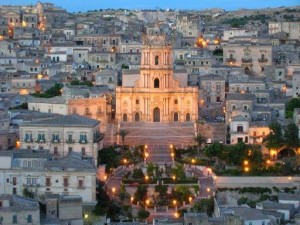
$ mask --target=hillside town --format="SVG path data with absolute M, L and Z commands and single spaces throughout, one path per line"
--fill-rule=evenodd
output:
M 0 5 L 0 225 L 110 225 L 135 225 L 142 224 L 165 225 L 267 225 L 300 224 L 300 6 L 230 11 L 217 8 L 203 10 L 147 9 L 143 10 L 115 9 L 97 9 L 84 12 L 70 12 L 53 4 L 39 1 L 35 4 L 23 6 Z

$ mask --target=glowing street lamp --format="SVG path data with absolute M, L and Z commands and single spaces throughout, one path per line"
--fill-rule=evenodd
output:
M 147 181 L 149 180 L 149 176 L 147 174 L 145 177 L 146 182 Z
M 116 192 L 116 188 L 114 187 L 112 187 L 112 193 L 114 194 Z
M 243 164 L 244 162 L 244 166 L 248 166 L 249 164 L 248 160 L 244 160 Z
M 177 212 L 174 213 L 175 218 L 179 218 L 179 213 Z
M 248 166 L 247 165 L 244 169 L 245 172 L 249 172 L 249 170 L 250 170 Z
M 193 199 L 191 196 L 187 199 L 189 199 L 189 203 L 191 203 Z
M 132 195 L 130 199 L 132 205 L 134 198 Z
M 196 162 L 196 160 L 194 158 L 191 160 L 192 164 L 195 164 Z
M 174 199 L 173 201 L 173 205 L 176 206 L 177 204 L 177 200 Z

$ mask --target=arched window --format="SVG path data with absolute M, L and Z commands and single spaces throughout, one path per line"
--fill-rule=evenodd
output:
M 186 120 L 187 122 L 191 120 L 190 117 L 190 113 L 187 113 L 186 116 Z
M 123 114 L 123 122 L 127 122 L 127 114 Z
M 135 121 L 138 122 L 140 121 L 140 117 L 139 113 L 136 113 L 135 116 Z
M 178 122 L 178 113 L 176 111 L 174 114 L 174 122 Z
M 154 88 L 159 88 L 159 79 L 157 77 L 154 81 Z
M 264 59 L 265 57 L 265 55 L 263 54 L 261 54 L 261 59 Z
M 178 104 L 178 100 L 176 98 L 174 101 L 174 104 Z
M 237 132 L 242 133 L 243 133 L 243 126 L 237 126 Z
M 136 103 L 138 106 L 139 102 L 139 99 L 136 99 Z
M 117 44 L 116 43 L 116 40 L 114 38 L 112 41 L 113 45 Z
M 246 136 L 245 139 L 245 143 L 248 143 L 248 136 Z
M 158 65 L 159 63 L 159 56 L 155 56 L 155 65 Z

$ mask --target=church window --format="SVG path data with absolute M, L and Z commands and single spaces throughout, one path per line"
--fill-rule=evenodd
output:
M 154 81 L 154 88 L 159 88 L 159 79 L 157 77 Z
M 178 104 L 178 100 L 176 98 L 174 101 L 174 104 Z
M 127 122 L 127 114 L 123 114 L 123 122 Z
M 139 102 L 139 99 L 136 99 L 136 103 L 138 106 Z
M 155 65 L 158 65 L 159 63 L 159 56 L 155 56 Z

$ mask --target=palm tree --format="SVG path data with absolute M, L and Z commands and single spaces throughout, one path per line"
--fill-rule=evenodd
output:
M 125 144 L 125 138 L 128 134 L 129 132 L 125 129 L 119 129 L 119 132 L 118 130 L 117 135 L 120 135 L 122 140 L 122 145 L 123 151 L 124 153 L 125 147 L 124 142 Z
M 202 148 L 202 145 L 206 143 L 207 139 L 206 141 L 206 138 L 199 133 L 193 138 L 194 143 L 195 142 L 196 143 L 198 152 L 198 157 L 200 154 L 200 152 Z

